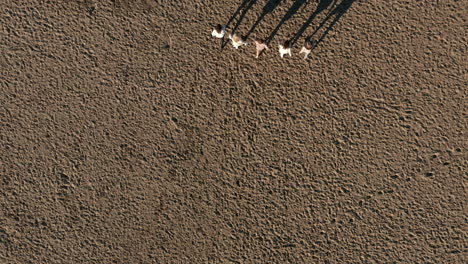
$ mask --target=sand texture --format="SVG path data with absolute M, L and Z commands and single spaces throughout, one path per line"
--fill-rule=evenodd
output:
M 396 263 L 467 263 L 467 171 L 468 1 L 444 0 L 343 0 L 276 0 L 269 3 L 265 0 L 113 0 L 93 1 L 2 0 L 0 7 L 0 263 Z M 248 36 L 248 45 L 237 49 L 210 35 L 214 25 L 229 23 L 228 31 Z M 298 53 L 307 37 L 319 41 L 306 61 Z M 292 57 L 279 58 L 278 44 L 293 38 Z M 270 48 L 255 59 L 255 38 L 267 39 Z

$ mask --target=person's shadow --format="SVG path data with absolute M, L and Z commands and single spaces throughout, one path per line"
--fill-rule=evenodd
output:
M 267 39 L 266 38 L 266 42 L 267 44 L 271 42 L 271 41 L 277 33 L 283 24 L 293 17 L 293 16 L 303 5 L 308 3 L 310 1 L 308 0 L 296 0 L 293 4 L 289 9 L 285 15 L 278 24 Z
M 324 39 L 328 33 L 340 19 L 349 9 L 351 6 L 355 1 L 356 0 L 342 0 L 342 2 L 332 9 L 330 12 L 324 19 L 318 27 L 311 35 L 306 38 L 306 40 L 308 40 L 312 39 L 317 32 L 334 16 L 333 20 L 331 22 L 322 35 L 317 41 L 315 46 L 314 47 L 314 48 L 320 44 Z
M 262 12 L 256 21 L 252 26 L 248 32 L 245 36 L 247 38 L 248 38 L 258 25 L 265 17 L 267 15 L 270 13 L 272 13 L 281 2 L 283 0 L 268 0 L 268 1 L 263 8 Z
M 333 7 L 336 3 L 336 0 L 318 0 L 318 4 L 316 9 L 309 17 L 303 25 L 293 37 L 290 41 L 291 45 L 294 45 L 310 25 L 316 16 L 318 15 L 322 12 L 326 10 L 331 6 L 333 11 Z
M 240 15 L 238 19 L 231 32 L 234 35 L 235 32 L 240 25 L 242 21 L 247 13 L 257 1 L 258 0 L 243 0 L 243 1 L 239 7 L 230 18 L 226 24 L 225 23 L 226 30 L 230 25 L 239 14 L 240 12 Z M 221 48 L 224 48 L 225 46 L 228 42 L 228 40 L 225 41 L 223 37 Z

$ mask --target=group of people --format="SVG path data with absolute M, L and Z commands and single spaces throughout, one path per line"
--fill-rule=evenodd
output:
M 234 33 L 228 35 L 231 41 L 233 46 L 237 49 L 241 46 L 248 44 L 247 40 L 243 37 Z M 304 59 L 308 59 L 307 58 L 316 44 L 317 44 L 315 40 L 306 40 L 303 47 L 299 53 L 300 54 L 304 53 Z M 286 55 L 292 56 L 291 51 L 291 44 L 289 40 L 285 40 L 282 44 L 279 44 L 279 49 L 280 57 L 282 58 Z M 256 57 L 257 59 L 263 50 L 269 50 L 266 41 L 262 39 L 255 39 L 254 42 L 256 46 Z M 219 24 L 212 30 L 212 36 L 218 38 L 223 38 L 227 32 L 225 27 Z

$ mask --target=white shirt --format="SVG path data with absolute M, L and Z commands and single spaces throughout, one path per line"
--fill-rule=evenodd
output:
M 229 35 L 229 37 L 232 41 L 232 46 L 233 44 L 234 48 L 239 49 L 237 48 L 241 46 L 242 45 L 247 45 L 247 42 L 243 41 L 242 38 L 237 35 L 231 36 L 233 35 Z
M 291 48 L 284 48 L 284 46 L 280 44 L 279 47 L 279 52 L 282 59 L 284 55 L 287 54 L 290 56 L 292 56 L 291 53 Z
M 213 37 L 222 38 L 223 38 L 226 32 L 226 30 L 224 26 L 221 31 L 221 33 L 219 33 L 215 30 L 217 29 L 213 29 L 212 34 Z
M 311 49 L 307 49 L 306 47 L 302 47 L 301 51 L 299 52 L 301 53 L 305 53 L 304 59 L 308 59 L 307 58 L 311 51 Z

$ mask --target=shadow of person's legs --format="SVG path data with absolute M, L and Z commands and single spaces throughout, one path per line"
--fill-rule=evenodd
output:
M 253 25 L 245 36 L 247 38 L 248 38 L 258 25 L 264 18 L 267 14 L 272 13 L 277 6 L 281 3 L 281 0 L 269 0 L 264 6 L 261 14 Z
M 237 21 L 236 25 L 234 26 L 232 30 L 232 34 L 234 34 L 237 29 L 240 25 L 243 19 L 247 13 L 257 1 L 258 0 L 250 0 L 245 7 L 238 20 Z
M 325 10 L 329 8 L 331 5 L 333 9 L 333 7 L 336 2 L 336 0 L 319 0 L 319 2 L 316 9 L 310 16 L 303 25 L 294 36 L 290 41 L 291 41 L 291 45 L 293 46 L 311 24 L 315 17 Z
M 283 24 L 289 20 L 303 5 L 309 2 L 308 0 L 296 0 L 293 4 L 289 9 L 285 15 L 275 28 L 270 35 L 266 40 L 266 42 L 267 44 L 271 42 L 271 41 L 277 33 Z
M 236 11 L 234 13 L 229 19 L 227 23 L 225 25 L 227 29 L 232 22 L 237 16 L 244 8 L 250 1 L 251 3 L 251 0 L 243 0 L 243 1 Z
M 311 39 L 331 18 L 333 16 L 334 16 L 333 20 L 331 22 L 317 42 L 317 44 L 314 48 L 320 44 L 324 39 L 328 33 L 348 10 L 355 1 L 356 0 L 342 0 L 342 2 L 333 9 L 325 18 L 319 26 L 307 39 Z

